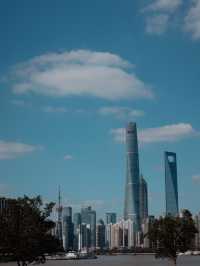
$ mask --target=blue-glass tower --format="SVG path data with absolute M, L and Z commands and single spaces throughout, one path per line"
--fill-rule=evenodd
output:
M 137 132 L 137 128 L 136 123 L 134 123 L 130 122 L 127 127 L 126 130 L 126 158 L 127 162 L 126 177 L 125 194 L 124 213 L 124 218 L 125 220 L 129 219 L 133 220 L 134 224 L 134 228 L 136 232 L 140 230 L 140 205 L 139 194 L 140 196 L 139 189 L 140 185 L 139 170 L 139 162 L 138 147 Z
M 165 161 L 165 182 L 166 202 L 166 215 L 177 216 L 178 214 L 178 193 L 177 174 L 177 166 L 176 153 L 170 152 L 166 152 L 164 153 Z

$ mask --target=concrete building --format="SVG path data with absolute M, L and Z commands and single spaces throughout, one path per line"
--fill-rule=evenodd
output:
M 144 220 L 143 218 L 142 229 L 143 238 L 142 247 L 145 248 L 151 248 L 153 247 L 152 244 L 149 239 L 147 235 L 147 234 L 149 231 L 152 225 L 155 220 L 155 217 L 153 216 L 150 216 L 146 217 Z
M 115 248 L 119 249 L 123 249 L 125 248 L 130 249 L 134 247 L 138 247 L 141 246 L 141 233 L 138 231 L 134 231 L 134 222 L 131 218 L 127 220 L 121 220 L 118 222 L 114 224 L 109 223 L 111 224 L 106 225 L 106 240 L 107 246 L 110 250 Z

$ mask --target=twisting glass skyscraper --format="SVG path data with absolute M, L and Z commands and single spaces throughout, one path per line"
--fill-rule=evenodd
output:
M 176 153 L 170 152 L 165 152 L 165 182 L 166 202 L 166 215 L 178 216 L 178 194 L 177 175 L 177 168 Z
M 134 123 L 130 122 L 127 127 L 126 130 L 126 157 L 127 163 L 125 193 L 124 214 L 124 218 L 125 220 L 129 219 L 133 220 L 136 232 L 140 229 L 140 214 L 139 193 L 140 180 L 139 177 L 139 160 L 138 149 L 137 130 L 136 123 Z

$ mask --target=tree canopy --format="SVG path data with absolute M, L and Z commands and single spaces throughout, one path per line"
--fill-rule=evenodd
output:
M 177 258 L 177 252 L 184 252 L 192 248 L 192 243 L 195 237 L 195 234 L 198 232 L 196 228 L 191 214 L 188 210 L 184 210 L 181 217 L 175 217 L 169 216 L 163 217 L 155 220 L 150 229 L 148 233 L 149 240 L 152 242 L 155 250 L 156 257 L 165 258 L 169 258 L 176 266 Z
M 22 198 L 14 199 L 0 199 L 2 203 L 0 210 L 0 251 L 1 257 L 10 256 L 17 261 L 18 265 L 26 265 L 27 262 L 31 262 L 40 259 L 43 263 L 45 259 L 44 253 L 54 253 L 60 249 L 60 244 L 58 240 L 50 234 L 51 230 L 55 227 L 55 223 L 48 218 L 52 210 L 54 203 L 50 202 L 50 203 L 44 205 L 40 196 L 38 196 L 30 199 L 27 195 Z

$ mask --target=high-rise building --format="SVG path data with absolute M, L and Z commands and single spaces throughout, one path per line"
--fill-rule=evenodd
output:
M 64 250 L 72 250 L 73 248 L 73 231 L 72 214 L 72 208 L 70 207 L 64 207 L 63 210 L 63 222 L 62 226 L 63 230 L 62 229 L 63 237 L 62 235 L 63 242 L 63 246 Z
M 96 211 L 92 210 L 93 209 L 89 206 L 90 207 L 83 207 L 81 210 L 81 217 L 82 223 L 86 224 L 88 229 L 90 230 L 90 238 L 88 240 L 88 247 L 92 249 L 95 249 L 96 247 Z
M 166 203 L 166 215 L 177 216 L 179 211 L 178 206 L 178 193 L 177 174 L 177 166 L 176 153 L 170 152 L 166 152 L 164 153 L 165 161 L 165 183 Z
M 105 246 L 105 225 L 103 220 L 101 219 L 100 219 L 97 224 L 96 229 L 96 248 L 100 249 L 101 251 Z
M 195 235 L 194 243 L 194 247 L 196 250 L 200 250 L 200 213 L 197 214 L 193 217 L 196 228 L 198 231 Z
M 115 224 L 117 219 L 117 217 L 116 213 L 110 212 L 108 213 L 106 213 L 106 224 L 111 224 L 109 223 L 114 224 Z
M 142 230 L 143 236 L 142 240 L 143 242 L 142 244 L 143 248 L 153 248 L 153 244 L 152 241 L 149 240 L 148 233 L 152 226 L 155 220 L 155 217 L 153 216 L 149 216 L 144 219 L 143 218 L 142 226 Z
M 58 204 L 57 208 L 58 218 L 56 224 L 56 236 L 59 240 L 61 244 L 63 242 L 62 237 L 63 236 L 62 233 L 62 211 L 61 196 L 61 192 L 60 187 L 59 185 L 58 198 Z
M 148 186 L 146 181 L 142 175 L 140 177 L 140 220 L 142 224 L 143 219 L 147 218 L 148 216 Z
M 79 213 L 74 213 L 73 219 L 74 229 L 74 245 L 73 243 L 74 250 L 78 250 L 76 251 L 80 250 L 81 245 L 80 241 L 82 240 L 80 239 L 81 233 L 81 214 Z
M 127 127 L 126 130 L 126 157 L 127 163 L 126 168 L 126 178 L 125 193 L 124 214 L 124 219 L 126 220 L 131 219 L 134 223 L 134 230 L 139 232 L 140 228 L 140 222 L 139 189 L 139 160 L 138 149 L 137 130 L 136 123 L 134 123 L 130 122 Z
M 111 223 L 106 225 L 106 244 L 107 248 L 111 249 L 116 248 L 128 248 L 130 249 L 134 247 L 140 247 L 141 245 L 140 241 L 141 237 L 141 232 L 139 231 L 134 231 L 134 224 L 133 220 L 129 219 L 125 220 L 121 220 L 115 224 L 111 224 Z
M 80 250 L 87 250 L 87 252 L 90 247 L 91 249 L 91 231 L 90 224 L 82 223 L 81 226 L 80 241 Z

